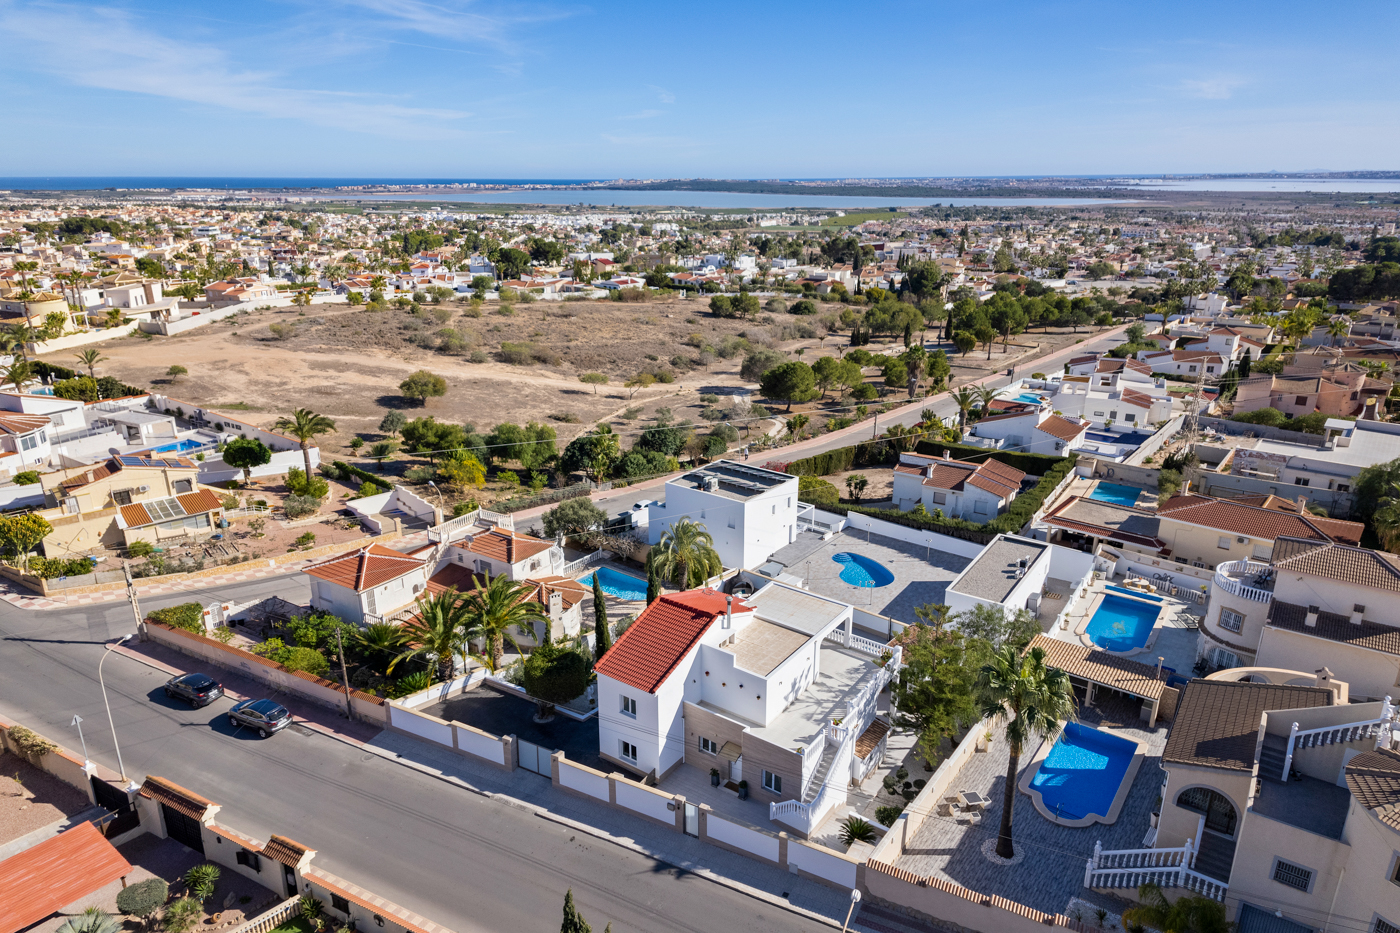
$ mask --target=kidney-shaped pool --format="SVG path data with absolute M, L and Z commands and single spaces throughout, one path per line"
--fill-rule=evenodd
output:
M 894 575 L 881 563 L 865 556 L 848 552 L 834 554 L 832 559 L 843 566 L 839 576 L 843 582 L 857 587 L 876 588 L 886 586 L 894 581 Z

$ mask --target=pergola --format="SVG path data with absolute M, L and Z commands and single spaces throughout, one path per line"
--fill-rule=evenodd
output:
M 1166 685 L 1154 667 L 1079 644 L 1060 640 L 1041 634 L 1031 642 L 1030 648 L 1040 647 L 1045 651 L 1047 665 L 1063 670 L 1086 690 L 1086 703 L 1092 703 L 1096 689 L 1100 687 L 1140 699 L 1147 713 L 1144 717 L 1148 728 L 1154 727 L 1158 716 L 1162 695 Z

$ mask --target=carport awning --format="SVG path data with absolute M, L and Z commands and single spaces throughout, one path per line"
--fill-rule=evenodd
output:
M 91 823 L 84 822 L 0 863 L 0 933 L 13 933 L 26 928 L 131 872 L 132 867 Z
M 742 748 L 739 744 L 731 742 L 725 742 L 719 750 L 718 757 L 725 761 L 732 762 L 738 760 L 742 755 Z

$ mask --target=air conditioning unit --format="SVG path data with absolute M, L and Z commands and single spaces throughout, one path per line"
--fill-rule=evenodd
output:
M 1248 539 L 1244 537 L 1237 537 L 1236 540 L 1238 544 L 1244 544 L 1248 543 Z
M 150 485 L 141 485 L 136 488 L 137 493 L 146 493 L 150 491 Z

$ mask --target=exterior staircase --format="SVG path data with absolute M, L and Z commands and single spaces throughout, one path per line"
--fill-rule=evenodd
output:
M 1229 883 L 1235 850 L 1235 840 L 1209 832 L 1204 833 L 1192 867 L 1199 874 L 1205 875 L 1224 884 Z
M 1286 737 L 1278 735 L 1266 734 L 1264 738 L 1258 761 L 1258 777 L 1275 782 L 1281 782 L 1283 777 L 1283 771 L 1287 757 L 1287 749 L 1288 741 Z
M 827 742 L 817 766 L 803 791 L 802 803 L 811 804 L 821 790 L 829 773 L 838 751 L 837 745 L 832 742 Z

